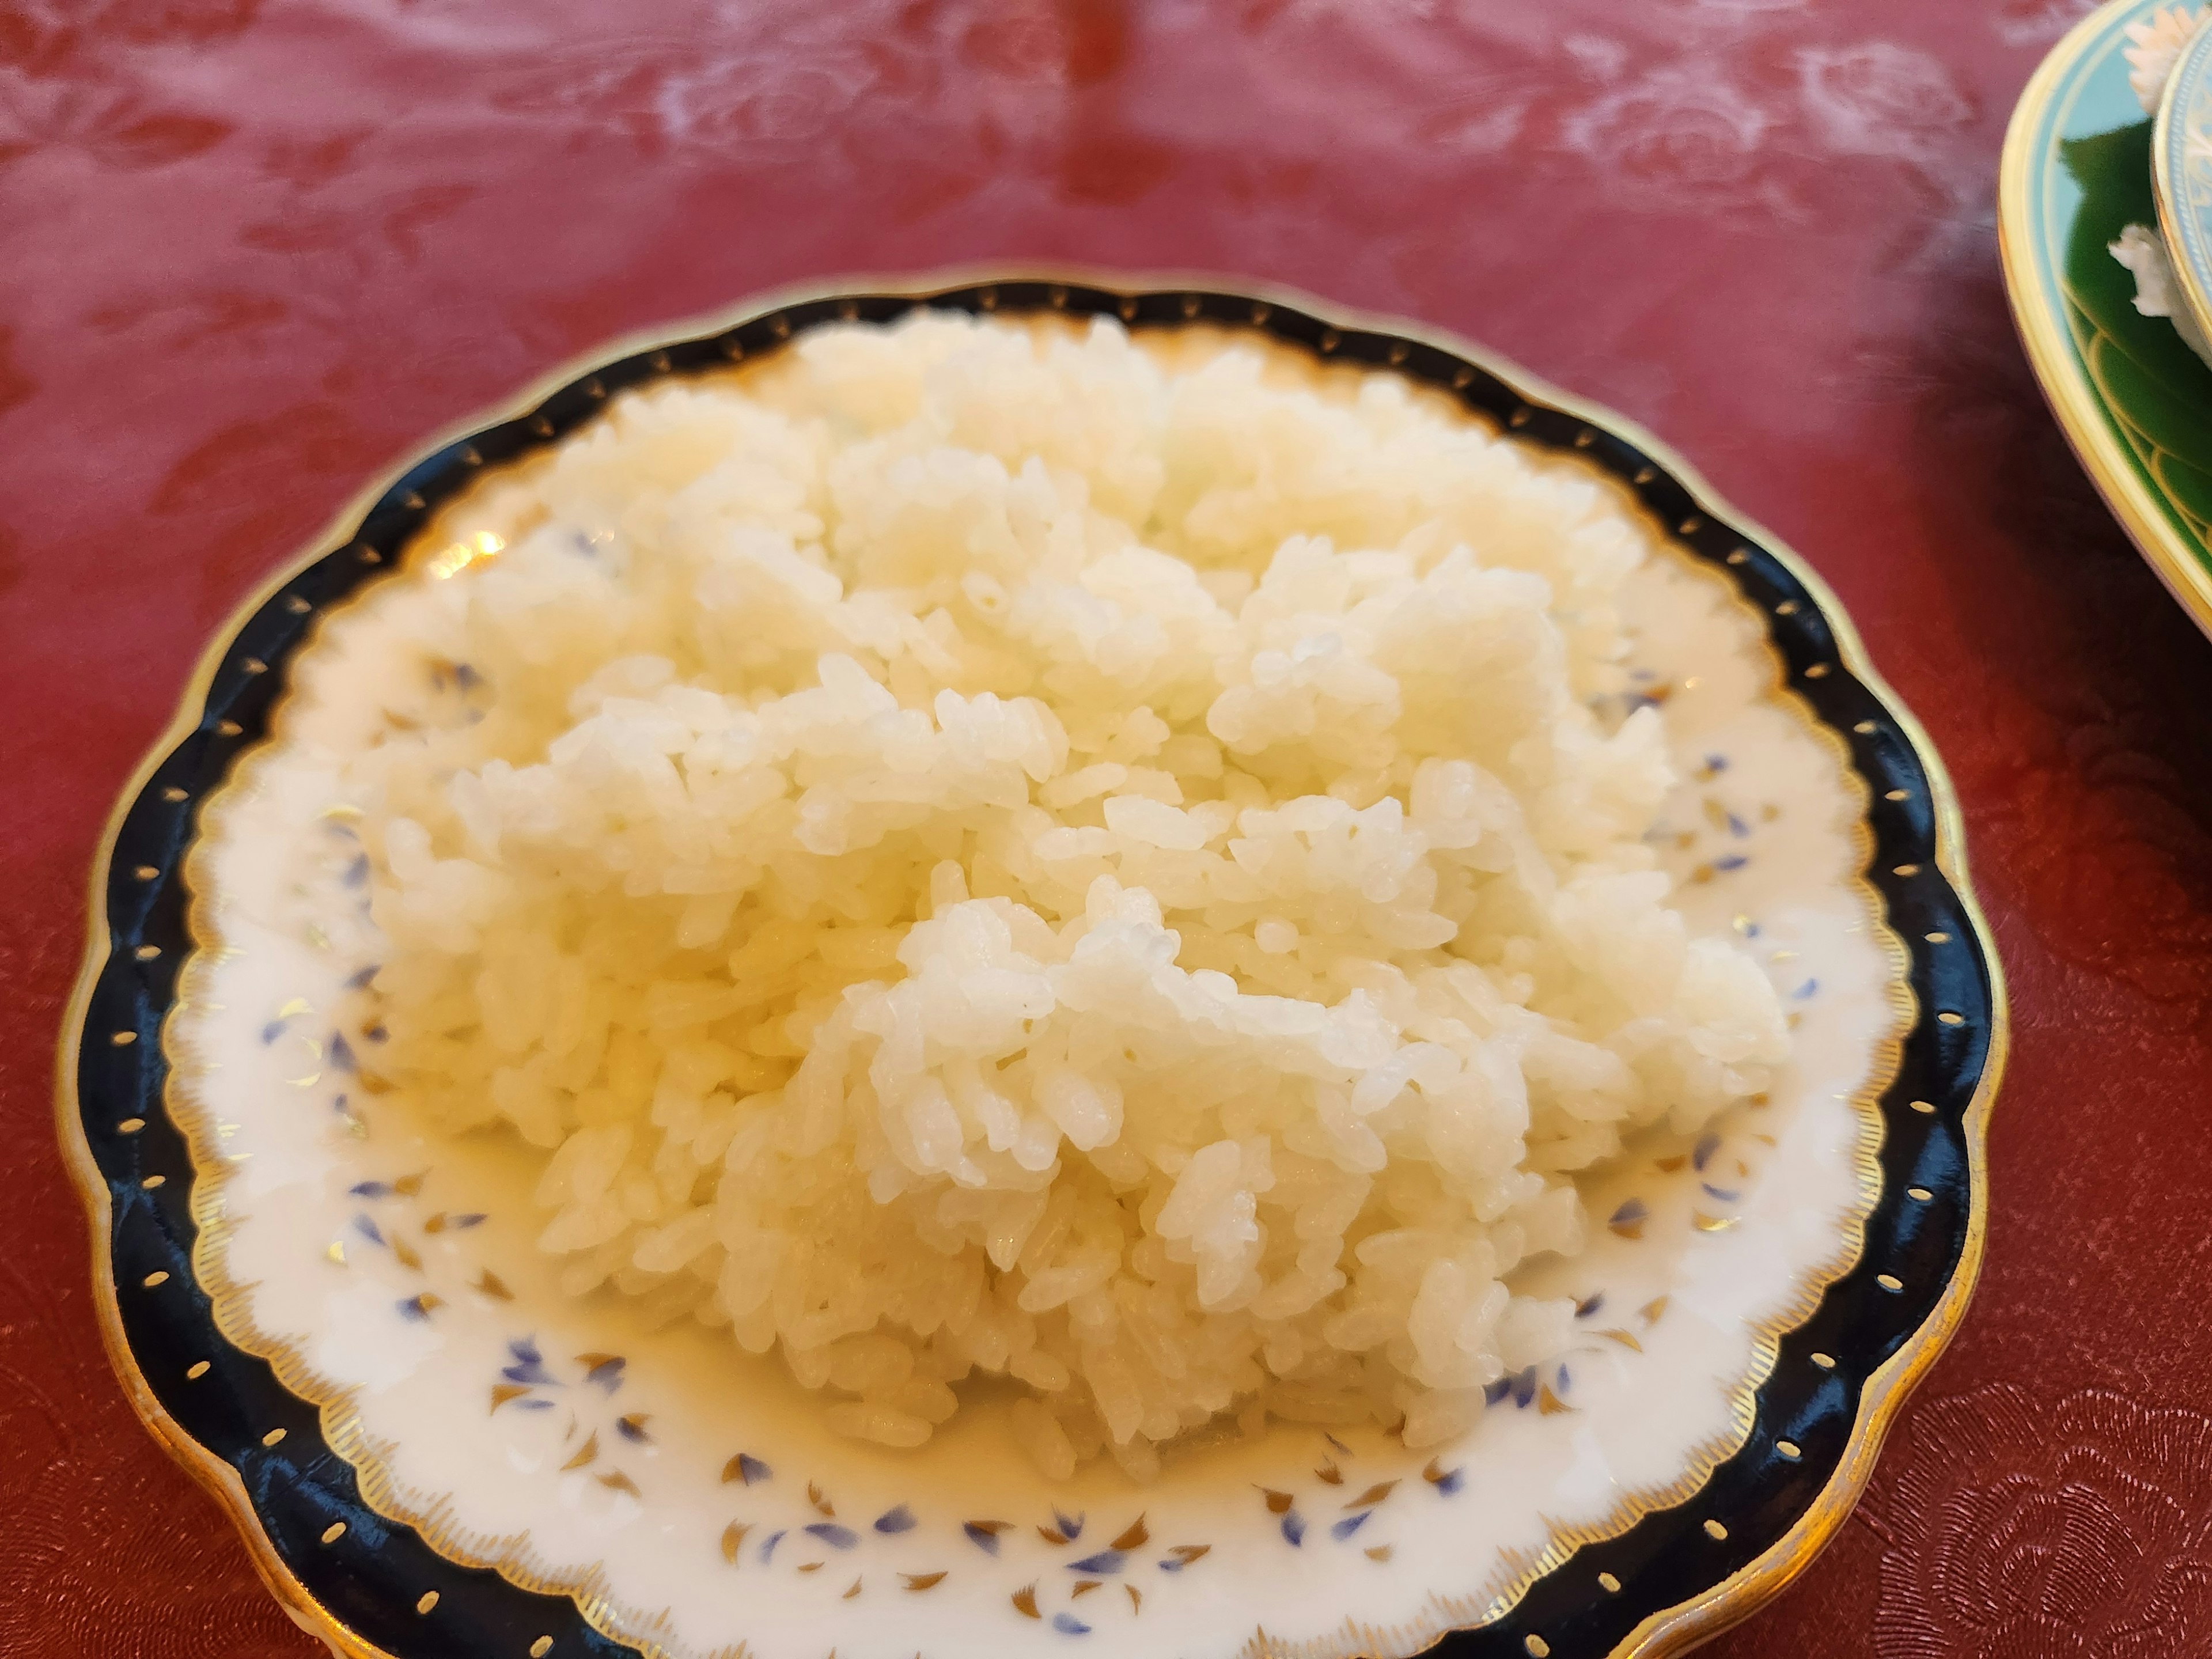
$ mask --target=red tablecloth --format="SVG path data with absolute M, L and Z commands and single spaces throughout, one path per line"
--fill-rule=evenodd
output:
M 1996 1121 L 1989 1261 L 1966 1328 L 1901 1423 L 1866 1503 L 1800 1586 L 1716 1650 L 1735 1655 L 2170 1656 L 2212 1644 L 2212 1341 L 2205 1324 L 2212 921 L 2212 653 L 2134 556 L 2064 450 L 2014 342 L 1994 254 L 1993 179 L 2005 115 L 2034 62 L 2078 8 L 2068 0 L 0 0 L 0 1653 L 302 1656 L 313 1649 L 262 1591 L 228 1524 L 132 1419 L 94 1333 L 83 1225 L 51 1132 L 52 1043 L 80 949 L 86 869 L 113 795 L 167 714 L 204 638 L 252 585 L 416 441 L 605 337 L 804 278 L 1016 258 L 1221 271 L 1449 326 L 1649 425 L 1814 562 L 1854 612 L 1878 665 L 1925 720 L 1958 779 L 1978 881 L 2012 978 L 2016 1054 Z

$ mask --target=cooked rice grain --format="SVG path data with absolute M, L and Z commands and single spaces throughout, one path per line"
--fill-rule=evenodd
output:
M 1397 1425 L 1417 1447 L 1467 1429 L 1489 1382 L 1560 1348 L 1571 1305 L 1511 1293 L 1517 1264 L 1583 1243 L 1577 1179 L 1662 1120 L 1686 1133 L 1764 1085 L 1787 1044 L 1771 986 L 1729 940 L 1691 936 L 1643 839 L 1671 776 L 1656 708 L 1622 718 L 1619 586 L 1647 552 L 1643 530 L 1590 478 L 1491 435 L 1383 374 L 1301 383 L 1250 346 L 1156 355 L 1105 322 L 1084 332 L 924 314 L 894 326 L 824 328 L 749 379 L 661 386 L 620 399 L 533 474 L 489 487 L 472 511 L 506 545 L 437 589 L 428 713 L 348 763 L 387 951 L 377 981 L 390 1078 L 452 1129 L 503 1124 L 540 1152 L 543 1243 L 576 1295 L 606 1286 L 716 1326 L 831 1396 L 838 1429 L 897 1447 L 926 1440 L 978 1371 L 1020 1382 L 1012 1431 L 1050 1474 L 1107 1450 L 1142 1477 L 1164 1443 L 1214 1418 Z

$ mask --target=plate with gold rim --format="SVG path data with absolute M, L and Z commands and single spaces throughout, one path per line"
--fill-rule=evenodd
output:
M 94 938 L 65 1038 L 61 1131 L 91 1211 L 111 1346 L 135 1401 L 168 1447 L 227 1501 L 269 1580 L 300 1619 L 344 1653 L 707 1656 L 1127 1653 L 1381 1655 L 1670 1653 L 1746 1613 L 1810 1559 L 1863 1486 L 1886 1420 L 1960 1317 L 1982 1244 L 1982 1128 L 2005 1049 L 2002 981 L 1964 877 L 1954 805 L 1926 738 L 1874 676 L 1832 596 L 1644 434 L 1455 343 L 1279 295 L 1024 276 L 811 295 L 624 347 L 425 454 L 279 579 L 209 653 L 177 724 L 118 809 L 95 891 Z M 1651 551 L 1629 592 L 1632 701 L 1664 705 L 1677 776 L 1653 842 L 1693 925 L 1733 931 L 1772 975 L 1796 1028 L 1793 1058 L 1770 1090 L 1692 1139 L 1642 1141 L 1583 1196 L 1601 1224 L 1586 1251 L 1527 1268 L 1530 1290 L 1573 1301 L 1572 1328 L 1556 1350 L 1492 1383 L 1479 1421 L 1449 1443 L 1409 1447 L 1389 1432 L 1287 1423 L 1180 1443 L 1142 1480 L 1103 1459 L 1053 1480 L 1018 1455 L 988 1388 L 926 1447 L 897 1452 L 828 1433 L 815 1399 L 715 1332 L 563 1291 L 537 1250 L 530 1176 L 499 1143 L 434 1132 L 375 1080 L 374 939 L 324 757 L 371 702 L 480 695 L 452 678 L 416 684 L 395 618 L 499 537 L 496 483 L 628 396 L 676 378 L 740 375 L 822 326 L 892 320 L 921 307 L 1028 319 L 1109 318 L 1143 343 L 1212 329 L 1324 374 L 1383 374 L 1632 506 Z
M 2055 47 L 2025 88 L 2008 126 L 2001 166 L 1998 213 L 2002 264 L 2014 319 L 2030 362 L 2067 438 L 2106 501 L 2154 571 L 2201 629 L 2212 633 L 2212 370 L 2190 350 L 2169 319 L 2138 310 L 2136 279 L 2112 252 L 2135 226 L 2155 242 L 2176 244 L 2154 191 L 2154 120 L 2130 82 L 2130 30 L 2145 31 L 2168 7 L 2160 0 L 2115 0 L 2081 20 Z M 2172 262 L 2177 273 L 2189 270 L 2185 256 Z M 2203 61 L 2202 35 L 2192 58 Z

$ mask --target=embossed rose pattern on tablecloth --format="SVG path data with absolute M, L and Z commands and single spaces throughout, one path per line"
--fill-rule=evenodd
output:
M 1950 761 L 1970 816 L 1977 873 L 2013 976 L 2017 1051 L 1995 1134 L 1990 1261 L 1973 1316 L 1887 1451 L 1869 1504 L 1795 1589 L 1712 1650 L 1732 1656 L 2167 1655 L 2212 1643 L 2203 1579 L 2206 1208 L 2212 1158 L 2212 656 L 2112 527 L 2056 434 L 2014 343 L 1994 261 L 1993 176 L 2005 115 L 2036 60 L 2083 7 L 2073 0 L 0 0 L 0 1653 L 274 1659 L 312 1650 L 264 1595 L 225 1523 L 134 1423 L 102 1357 L 88 1300 L 84 1234 L 51 1138 L 52 1042 L 79 948 L 82 878 L 110 800 L 166 715 L 203 638 L 252 584 L 409 446 L 603 338 L 798 280 L 1000 258 L 1217 270 L 1459 330 L 1654 428 L 1826 574 Z

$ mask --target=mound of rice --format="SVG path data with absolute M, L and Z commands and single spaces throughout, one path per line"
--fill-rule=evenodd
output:
M 1512 1293 L 1516 1265 L 1583 1242 L 1576 1181 L 1644 1125 L 1688 1132 L 1764 1085 L 1788 1045 L 1772 987 L 1729 939 L 1691 937 L 1642 838 L 1670 781 L 1658 710 L 1621 708 L 1617 587 L 1646 553 L 1645 532 L 1589 477 L 1500 441 L 1387 374 L 1302 371 L 1275 348 L 930 316 L 817 331 L 746 375 L 632 394 L 533 472 L 489 487 L 467 523 L 493 526 L 422 572 L 426 709 L 348 763 L 342 782 L 371 854 L 384 1079 L 452 1129 L 504 1124 L 542 1156 L 543 1240 L 575 1294 L 610 1286 L 781 1355 L 847 1433 L 901 1447 L 924 1441 L 977 1372 L 1017 1378 L 1016 1432 L 1050 1474 L 1106 1449 L 1141 1478 L 1164 1442 L 1218 1418 L 1394 1425 L 1417 1447 L 1467 1429 L 1491 1381 L 1559 1350 L 1572 1307 Z

